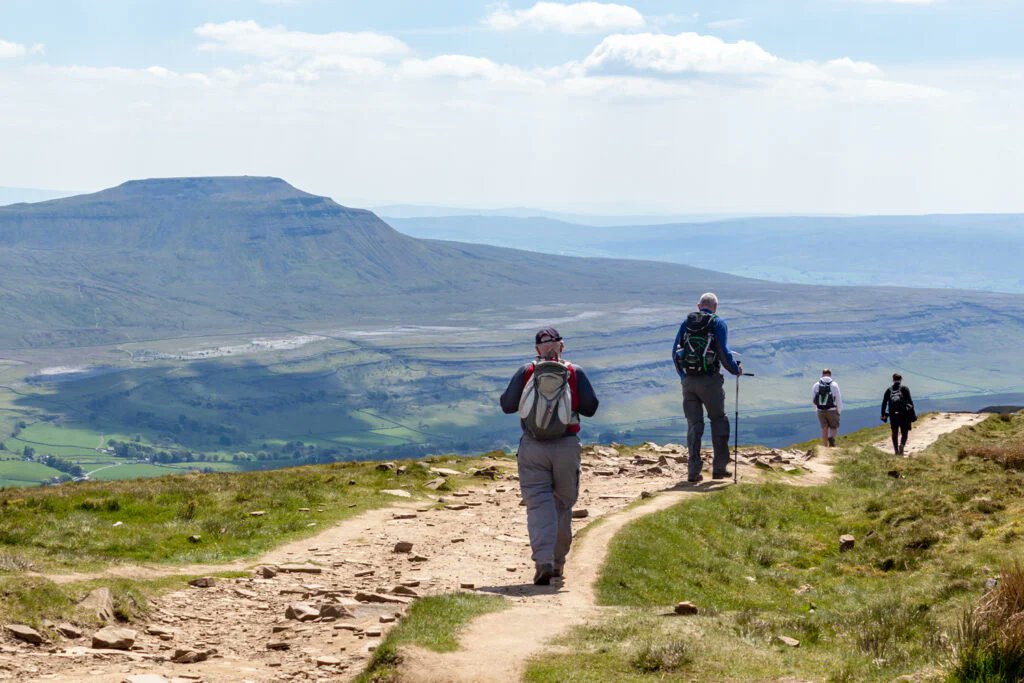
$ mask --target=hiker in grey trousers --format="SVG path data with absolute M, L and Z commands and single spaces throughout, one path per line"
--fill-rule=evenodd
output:
M 734 376 L 744 372 L 728 347 L 728 330 L 725 321 L 717 315 L 718 297 L 710 292 L 702 295 L 695 311 L 682 323 L 673 345 L 672 358 L 682 383 L 683 409 L 688 425 L 687 439 L 688 453 L 688 481 L 693 484 L 702 481 L 701 443 L 704 430 L 704 410 L 711 425 L 713 453 L 712 479 L 723 479 L 728 477 L 730 423 L 725 408 L 724 378 L 720 371 L 722 365 Z
M 592 418 L 600 404 L 587 377 L 581 367 L 563 361 L 560 356 L 564 348 L 562 338 L 554 328 L 546 328 L 535 334 L 536 360 L 519 368 L 500 399 L 503 412 L 510 415 L 519 411 L 521 399 L 537 363 L 548 359 L 567 364 L 569 370 L 568 385 L 571 392 L 572 417 L 562 436 L 540 440 L 530 434 L 525 420 L 520 420 L 523 431 L 517 455 L 520 486 L 527 509 L 528 530 L 535 569 L 534 584 L 548 585 L 551 579 L 563 576 L 566 559 L 572 540 L 572 508 L 578 498 L 580 471 L 579 415 Z

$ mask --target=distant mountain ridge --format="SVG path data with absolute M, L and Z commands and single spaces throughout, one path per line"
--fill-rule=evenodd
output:
M 1017 256 L 1024 251 L 1024 214 L 938 215 L 914 216 L 812 217 L 808 216 L 743 218 L 706 222 L 608 227 L 575 224 L 543 217 L 471 216 L 393 218 L 388 221 L 403 233 L 418 237 L 473 242 L 585 257 L 620 257 L 697 264 L 709 259 L 708 245 L 727 245 L 727 255 L 713 257 L 716 269 L 749 277 L 802 284 L 955 288 L 1024 293 L 1024 279 Z
M 255 323 L 292 324 L 311 321 L 430 321 L 453 311 L 540 301 L 552 295 L 552 277 L 558 277 L 557 295 L 579 301 L 642 300 L 652 291 L 666 291 L 685 282 L 737 282 L 737 278 L 682 266 L 624 261 L 604 264 L 477 245 L 439 243 L 400 234 L 369 211 L 344 207 L 329 199 L 298 190 L 281 179 L 257 177 L 138 179 L 101 192 L 38 203 L 0 207 L 0 266 L 14 286 L 0 294 L 0 346 L 47 346 L 80 343 L 98 344 L 171 333 L 202 333 L 251 328 Z

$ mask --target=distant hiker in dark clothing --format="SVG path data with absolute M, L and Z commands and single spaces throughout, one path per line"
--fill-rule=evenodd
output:
M 552 577 L 561 577 L 572 540 L 572 508 L 578 498 L 580 471 L 580 415 L 592 418 L 600 404 L 583 369 L 563 360 L 561 354 L 564 348 L 562 338 L 554 328 L 544 328 L 535 335 L 536 359 L 518 369 L 499 401 L 505 414 L 519 413 L 523 431 L 517 455 L 520 486 L 527 509 L 528 530 L 535 569 L 534 584 L 548 585 Z
M 817 415 L 822 432 L 822 444 L 827 447 L 834 447 L 839 426 L 842 409 L 842 399 L 839 387 L 832 378 L 830 369 L 826 368 L 822 371 L 822 377 L 812 386 L 812 402 L 816 409 Z
M 881 419 L 884 423 L 888 419 L 891 429 L 892 440 L 895 454 L 904 455 L 904 450 L 912 424 L 917 418 L 909 388 L 902 384 L 902 376 L 898 373 L 893 373 L 893 385 L 886 390 L 883 396 L 881 408 Z
M 727 344 L 728 329 L 725 321 L 716 315 L 719 300 L 714 293 L 705 293 L 700 299 L 696 311 L 689 314 L 680 327 L 673 344 L 672 355 L 673 362 L 682 382 L 683 408 L 688 425 L 687 439 L 688 453 L 688 482 L 695 483 L 702 481 L 701 443 L 704 430 L 704 410 L 711 424 L 713 454 L 712 479 L 724 479 L 732 474 L 728 471 L 730 423 L 725 410 L 724 378 L 720 371 L 722 364 L 733 375 L 742 374 L 742 367 L 734 358 Z

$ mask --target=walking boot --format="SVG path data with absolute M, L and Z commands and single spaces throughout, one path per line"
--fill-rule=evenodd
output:
M 551 578 L 555 575 L 554 565 L 550 563 L 546 563 L 537 565 L 533 583 L 539 586 L 545 586 L 550 585 Z

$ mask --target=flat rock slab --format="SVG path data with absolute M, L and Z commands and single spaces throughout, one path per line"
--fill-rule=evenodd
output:
M 136 675 L 131 675 L 125 678 L 122 683 L 171 683 L 168 679 L 163 676 L 156 674 L 134 674 Z
M 311 604 L 302 602 L 298 602 L 288 606 L 285 613 L 286 619 L 293 619 L 302 622 L 315 620 L 321 616 L 319 608 Z
M 379 491 L 383 494 L 399 497 L 408 498 L 412 497 L 410 492 L 402 489 L 386 489 Z
M 373 593 L 357 592 L 354 597 L 357 601 L 367 603 L 383 603 L 408 604 L 412 602 L 412 599 L 396 595 L 390 595 L 378 593 Z
M 135 642 L 136 636 L 136 632 L 130 629 L 113 627 L 106 627 L 93 634 L 92 639 L 92 647 L 95 649 L 104 649 L 129 650 Z
M 175 649 L 175 654 L 171 657 L 171 662 L 182 664 L 191 664 L 201 662 L 207 660 L 209 656 L 209 652 L 185 648 Z
M 345 619 L 350 618 L 354 618 L 354 615 L 348 608 L 341 604 L 335 603 L 329 603 L 321 606 L 320 609 L 320 617 L 323 618 Z
M 101 587 L 93 590 L 79 603 L 79 607 L 86 611 L 93 613 L 100 622 L 107 623 L 112 623 L 115 619 L 113 598 L 109 589 L 105 587 Z
M 43 636 L 34 629 L 26 625 L 16 624 L 12 624 L 5 627 L 8 632 L 14 637 L 19 640 L 33 644 L 40 644 L 44 642 Z
M 286 564 L 278 566 L 279 572 L 290 573 L 322 574 L 322 567 L 306 564 Z
M 454 476 L 459 476 L 463 474 L 463 472 L 456 470 L 448 468 L 430 468 L 430 473 L 439 475 L 443 477 Z

